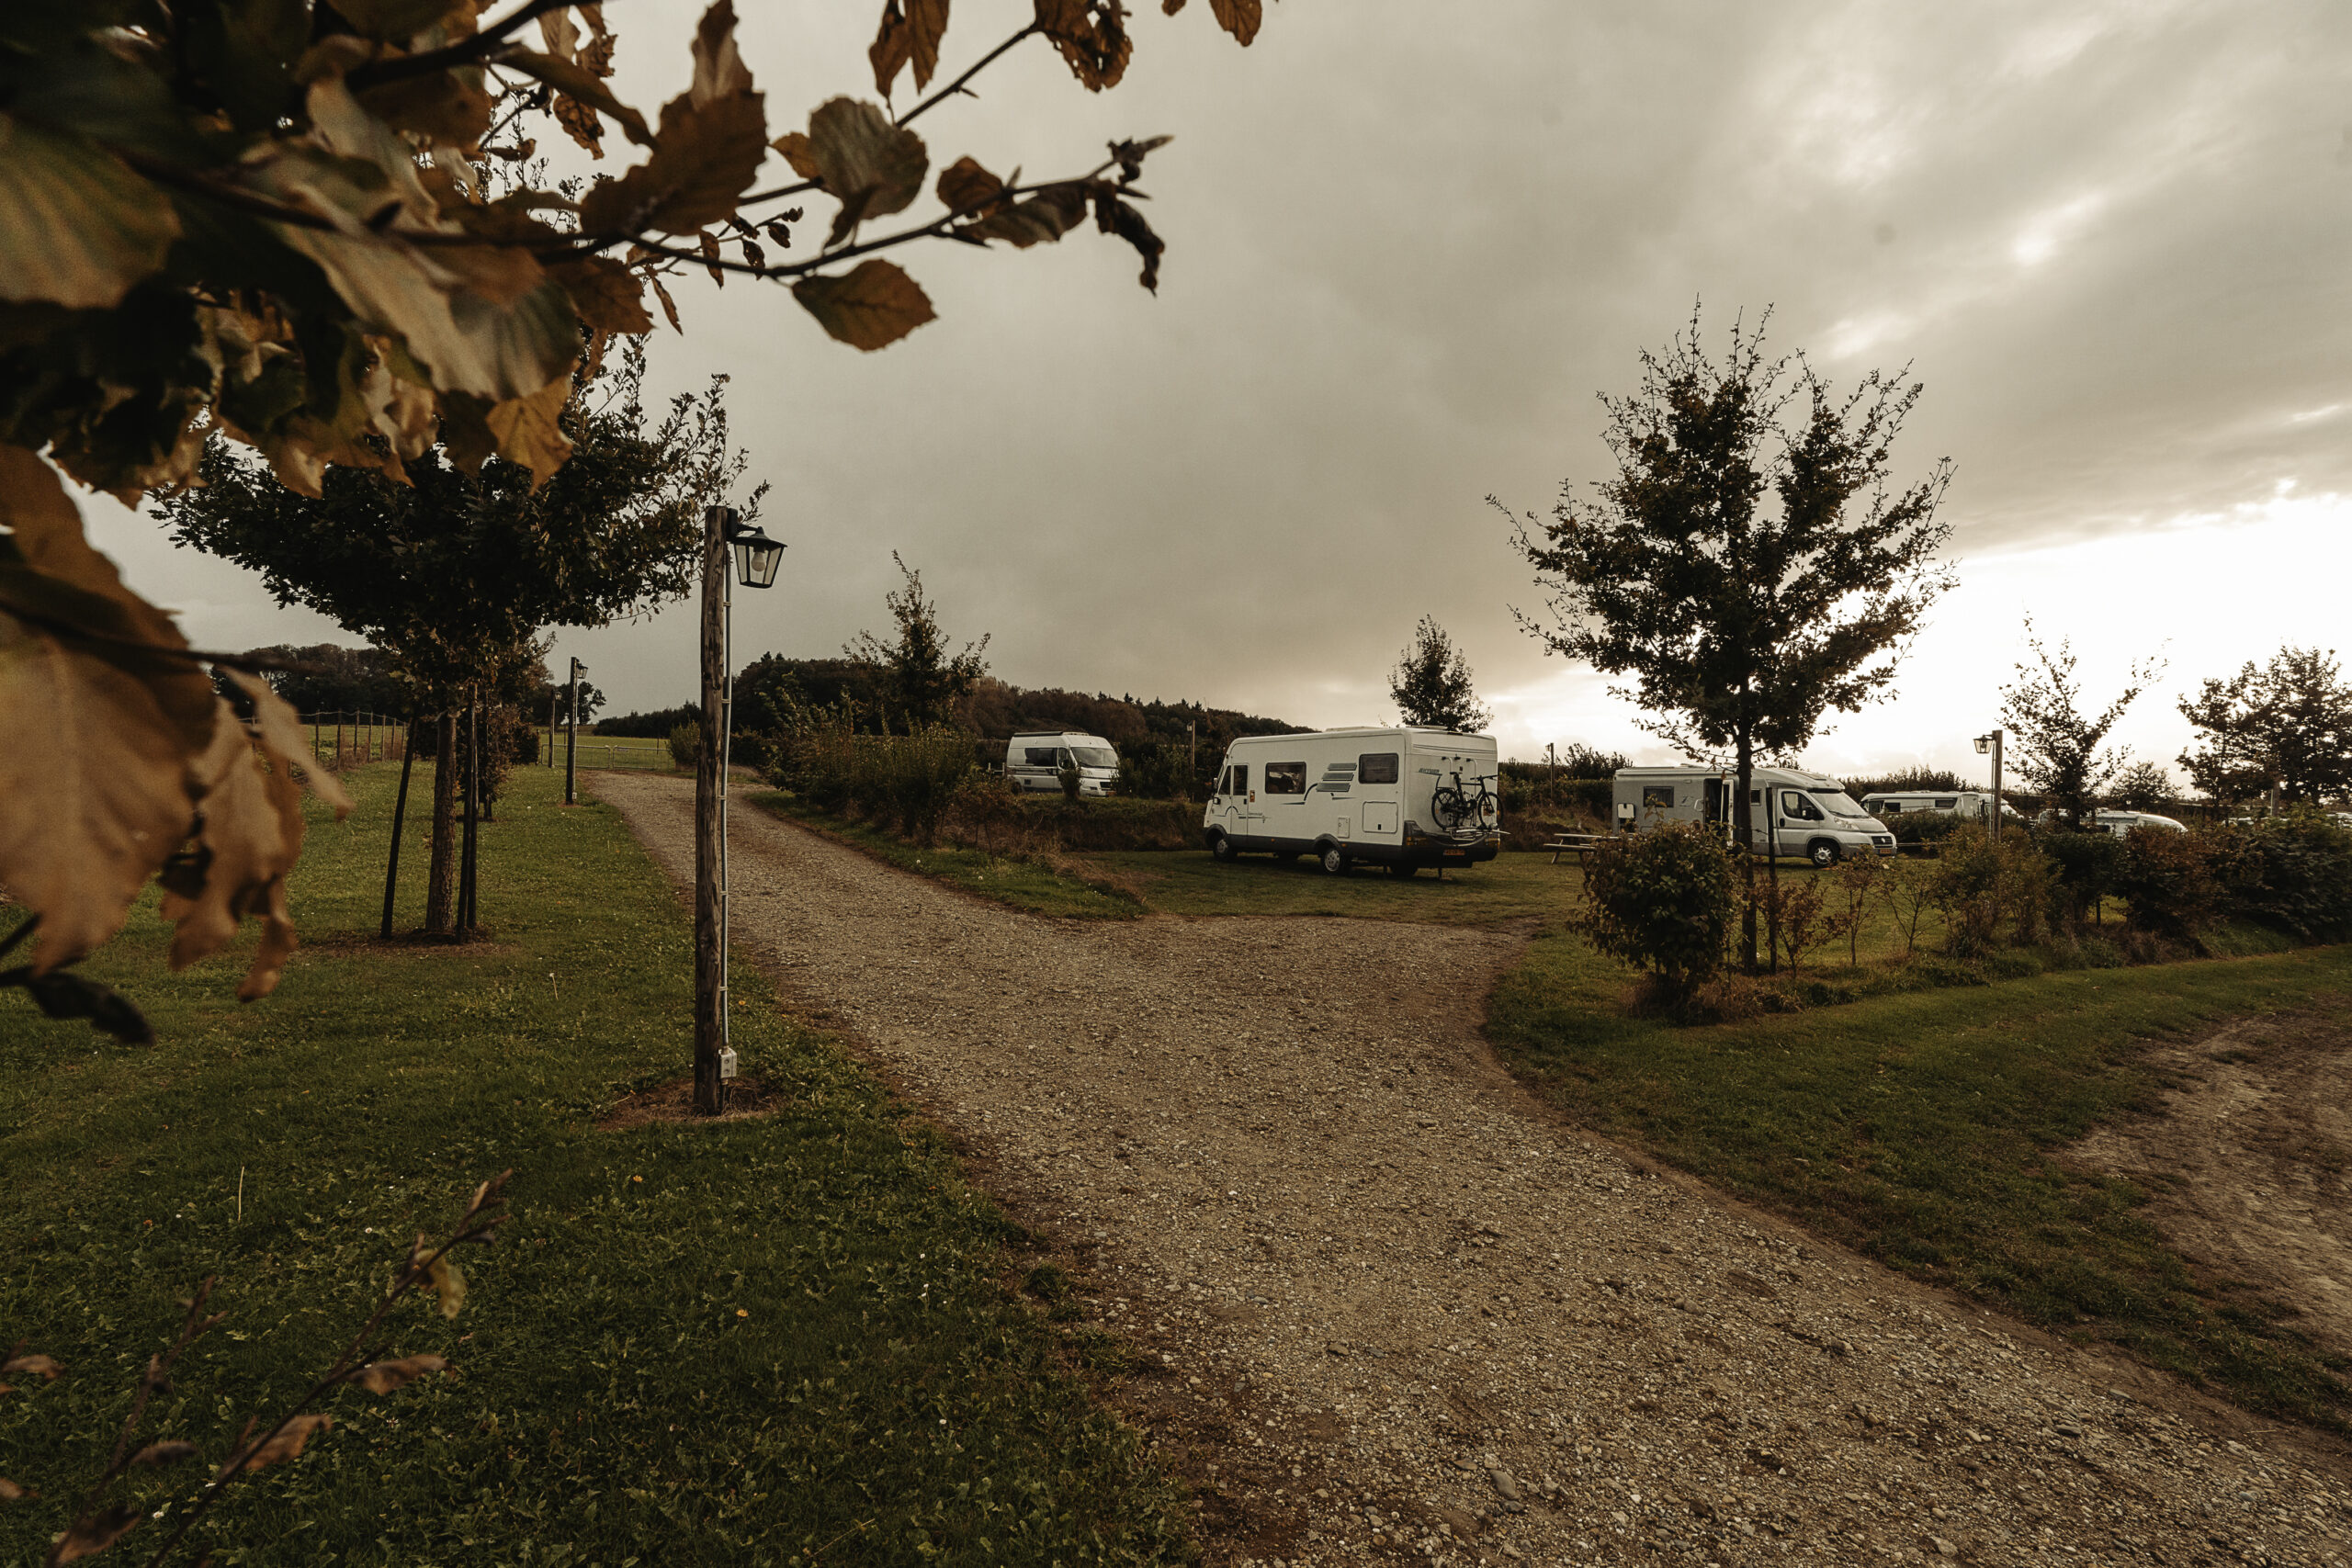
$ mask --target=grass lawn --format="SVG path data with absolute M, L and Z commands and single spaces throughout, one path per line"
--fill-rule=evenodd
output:
M 847 821 L 812 809 L 785 792 L 770 790 L 747 794 L 742 798 L 758 808 L 795 821 L 889 863 L 1032 914 L 1067 919 L 1133 919 L 1144 912 L 1144 907 L 1118 882 L 1055 868 L 1029 859 L 998 856 L 976 850 L 939 846 L 921 848 L 876 827 Z
M 2120 1344 L 2159 1365 L 2211 1382 L 2255 1410 L 2352 1430 L 2352 1368 L 2316 1358 L 2270 1304 L 2195 1273 L 2136 1213 L 2147 1194 L 2129 1182 L 2067 1165 L 2061 1149 L 2097 1124 L 2152 1109 L 2162 1086 L 2142 1064 L 2144 1041 L 2188 1032 L 2226 1017 L 2313 1006 L 2340 1008 L 2352 986 L 2352 947 L 2334 946 L 2138 968 L 2064 970 L 1988 986 L 1912 991 L 1732 1025 L 1684 1028 L 1628 1017 L 1621 1003 L 1632 975 L 1572 936 L 1546 933 L 1490 998 L 1488 1034 L 1521 1077 L 1576 1118 L 1903 1271 L 1960 1290 L 2049 1328 Z
M 454 1323 L 420 1302 L 395 1320 L 396 1350 L 446 1352 L 457 1371 L 381 1398 L 345 1389 L 329 1402 L 336 1422 L 300 1460 L 241 1483 L 207 1529 L 220 1563 L 660 1563 L 1144 1562 L 1186 1559 L 1182 1498 L 1062 1366 L 1069 1339 L 1001 1285 L 1018 1239 L 925 1128 L 901 1113 L 837 1045 L 786 1021 L 754 969 L 739 964 L 735 1040 L 749 1074 L 785 1096 L 779 1114 L 704 1127 L 597 1131 L 598 1113 L 625 1091 L 673 1077 L 687 1064 L 689 946 L 685 910 L 610 810 L 560 808 L 560 771 L 518 768 L 497 824 L 484 826 L 481 907 L 492 940 L 461 949 L 372 942 L 394 767 L 353 774 L 360 812 L 345 825 L 317 820 L 293 893 L 305 941 L 276 997 L 242 1008 L 232 998 L 242 962 L 226 955 L 172 976 L 151 899 L 89 970 L 133 997 L 160 1032 L 155 1047 L 122 1047 L 0 993 L 0 1340 L 54 1355 L 65 1375 L 0 1398 L 0 1472 L 40 1495 L 0 1508 L 0 1563 L 36 1561 L 82 1484 L 103 1466 L 139 1368 L 178 1323 L 175 1299 L 209 1274 L 227 1320 L 186 1358 L 149 1434 L 192 1438 L 217 1460 L 247 1414 L 275 1410 L 332 1357 L 418 1230 L 446 1224 L 479 1178 L 511 1166 L 514 1216 L 496 1246 L 465 1259 L 472 1293 Z M 403 927 L 418 920 L 429 768 L 419 765 L 404 857 Z M 147 1507 L 177 1506 L 202 1480 L 191 1466 L 141 1476 Z

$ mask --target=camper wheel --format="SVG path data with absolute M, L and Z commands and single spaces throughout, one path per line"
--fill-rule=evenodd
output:
M 1212 836 L 1210 847 L 1213 857 L 1216 862 L 1230 864 L 1238 859 L 1238 852 L 1230 838 L 1222 832 Z
M 1322 848 L 1319 858 L 1322 869 L 1326 874 L 1333 875 L 1346 875 L 1352 870 L 1352 863 L 1351 859 L 1338 844 L 1328 844 Z
M 1832 840 L 1822 840 L 1814 841 L 1808 848 L 1808 855 L 1812 863 L 1818 868 L 1826 869 L 1837 864 L 1840 858 L 1839 847 Z

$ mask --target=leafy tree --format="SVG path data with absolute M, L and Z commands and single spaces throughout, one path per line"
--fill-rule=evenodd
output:
M 2109 798 L 2118 807 L 2131 810 L 2159 812 L 2175 798 L 2175 788 L 2169 773 L 2159 763 L 2144 760 L 2131 763 L 2119 773 L 2109 792 Z
M 1588 869 L 1585 905 L 1569 921 L 1604 953 L 1649 971 L 1660 1000 L 1678 1006 L 1720 970 L 1727 943 L 1734 900 L 1729 858 L 1719 838 L 1699 824 L 1669 823 L 1643 834 L 1612 836 L 1597 844 Z
M 273 689 L 300 713 L 367 711 L 383 716 L 406 713 L 413 697 L 390 667 L 390 659 L 379 649 L 321 644 L 305 647 L 277 645 L 245 650 L 243 658 L 257 666 L 277 666 L 266 676 Z
M 1765 361 L 1761 334 L 1734 330 L 1729 355 L 1719 365 L 1702 350 L 1696 314 L 1663 354 L 1644 353 L 1641 389 L 1631 398 L 1601 398 L 1619 474 L 1584 497 L 1567 483 L 1538 538 L 1515 518 L 1516 541 L 1550 592 L 1551 625 L 1519 614 L 1521 625 L 1550 649 L 1634 682 L 1611 691 L 1645 709 L 1643 726 L 1696 759 L 1730 753 L 1738 781 L 1734 807 L 1742 841 L 1751 843 L 1751 772 L 1759 754 L 1792 753 L 1809 742 L 1829 711 L 1850 712 L 1886 694 L 1903 646 L 1952 577 L 1934 558 L 1951 531 L 1935 514 L 1950 477 L 1948 460 L 1906 489 L 1888 490 L 1890 450 L 1923 389 L 1872 372 L 1841 400 L 1802 360 Z M 1743 961 L 1757 963 L 1753 858 L 1744 858 Z
M 1491 722 L 1492 713 L 1477 702 L 1467 660 L 1432 617 L 1424 615 L 1391 677 L 1391 694 L 1405 724 L 1426 726 L 1459 732 L 1481 731 Z
M 1593 747 L 1581 742 L 1572 742 L 1555 751 L 1555 761 L 1562 777 L 1576 780 L 1612 779 L 1616 772 L 1631 764 L 1623 753 Z
M 2029 786 L 2047 796 L 2061 823 L 2078 826 L 2087 823 L 2097 799 L 2120 773 L 2129 759 L 2127 750 L 2104 745 L 2108 735 L 2133 700 L 2162 672 L 2162 660 L 2153 658 L 2132 665 L 2126 688 L 2096 716 L 2083 712 L 2076 657 L 2064 638 L 2053 654 L 2043 643 L 2028 616 L 2024 628 L 2034 663 L 2018 662 L 2018 680 L 2002 690 L 2007 760 Z
M 2262 794 L 2277 784 L 2286 803 L 2316 802 L 2352 792 L 2352 683 L 2346 682 L 2333 651 L 2290 646 L 2259 669 L 2249 660 L 2232 680 L 2207 679 L 2195 696 L 2180 699 L 2178 708 L 2201 733 L 2202 744 L 2178 757 L 2197 789 L 2217 800 L 2245 799 Z
M 844 658 L 874 668 L 878 673 L 878 690 L 891 723 L 908 731 L 955 723 L 988 667 L 982 656 L 989 639 L 987 635 L 957 652 L 949 652 L 949 639 L 939 623 L 936 605 L 925 595 L 919 570 L 909 568 L 895 550 L 892 557 L 902 576 L 902 586 L 886 594 L 886 604 L 898 627 L 896 640 L 886 644 L 871 631 L 863 632 L 843 649 Z
M 763 96 L 737 47 L 731 0 L 716 0 L 693 30 L 691 85 L 650 119 L 612 93 L 616 39 L 600 6 L 526 0 L 485 19 L 480 0 L 133 6 L 125 0 L 25 0 L 0 9 L 0 516 L 12 529 L 0 573 L 0 788 L 27 829 L 0 836 L 0 879 L 43 923 L 35 965 L 44 975 L 105 939 L 202 809 L 207 845 L 238 827 L 205 759 L 234 719 L 168 617 L 129 591 L 89 547 L 56 470 L 129 502 L 198 479 L 213 433 L 258 448 L 279 481 L 317 500 L 338 465 L 403 479 L 438 440 L 447 464 L 472 476 L 493 456 L 545 484 L 572 454 L 564 415 L 577 376 L 611 337 L 650 331 L 648 288 L 674 327 L 679 316 L 662 279 L 684 267 L 783 281 L 831 337 L 865 350 L 887 345 L 933 317 L 929 298 L 883 251 L 928 239 L 1029 249 L 1084 221 L 1133 247 L 1153 288 L 1164 246 L 1135 205 L 1144 161 L 1166 138 L 1118 141 L 1094 166 L 1067 178 L 1010 184 L 967 155 L 939 171 L 932 211 L 883 233 L 865 229 L 922 199 L 931 154 L 910 126 L 1022 42 L 1042 39 L 1090 92 L 1117 85 L 1133 50 L 1118 0 L 1040 0 L 1012 35 L 903 111 L 842 95 L 773 141 Z M 884 100 L 910 69 L 918 96 L 941 73 L 944 0 L 888 0 L 868 61 Z M 584 184 L 492 191 L 494 162 L 537 178 L 533 133 L 548 120 L 597 158 L 616 129 L 644 158 Z M 177 874 L 191 895 L 252 908 L 220 853 Z M 1211 0 L 1216 22 L 1246 45 L 1261 25 L 1261 0 Z M 808 192 L 835 203 L 830 222 L 801 224 Z M 758 188 L 771 147 L 797 176 Z M 243 826 L 286 838 L 285 811 Z
M 521 702 L 547 677 L 538 634 L 547 625 L 601 626 L 686 592 L 702 538 L 701 507 L 740 479 L 747 459 L 729 446 L 721 377 L 704 396 L 679 396 L 657 422 L 640 400 L 646 357 L 635 339 L 594 378 L 582 378 L 556 418 L 573 456 L 543 483 L 523 466 L 493 456 L 469 475 L 443 444 L 422 449 L 405 463 L 404 482 L 351 466 L 327 469 L 317 498 L 293 491 L 219 439 L 209 443 L 200 465 L 203 485 L 157 502 L 176 540 L 257 570 L 280 604 L 303 604 L 370 639 L 408 689 L 409 712 L 441 714 L 433 753 L 444 761 L 458 756 L 455 710 L 469 694 Z M 426 931 L 449 931 L 458 769 L 435 768 Z

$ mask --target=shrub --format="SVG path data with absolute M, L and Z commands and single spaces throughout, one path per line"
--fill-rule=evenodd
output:
M 1587 873 L 1587 905 L 1570 922 L 1604 953 L 1640 966 L 1654 976 L 1664 999 L 1679 1005 L 1720 970 L 1734 918 L 1733 861 L 1715 833 L 1702 824 L 1668 824 L 1649 832 L 1610 839 L 1597 846 Z
M 2207 864 L 2221 886 L 2232 911 L 2305 941 L 2332 941 L 2352 936 L 2352 832 L 2316 808 L 2300 807 L 2247 825 L 2223 825 L 2197 835 L 2209 844 Z
M 2028 834 L 2011 831 L 1996 838 L 1973 824 L 1950 837 L 1928 881 L 1928 897 L 1948 919 L 1947 951 L 1956 957 L 1982 957 L 1997 947 L 2004 923 L 2016 945 L 2030 946 L 2039 940 L 2052 881 L 2050 865 Z
M 698 766 L 701 740 L 701 725 L 697 722 L 677 724 L 668 731 L 667 745 L 674 765 L 682 769 L 692 770 Z
M 1770 917 L 1770 928 L 1793 975 L 1801 969 L 1802 956 L 1836 934 L 1836 919 L 1826 905 L 1822 880 L 1816 876 L 1793 876 L 1759 883 L 1759 903 Z
M 1912 843 L 1916 844 L 1939 843 L 1951 838 L 1962 825 L 1962 819 L 1955 814 L 1933 812 L 1904 812 L 1882 819 L 1898 844 Z
M 2134 931 L 2188 942 L 2222 914 L 2226 901 L 2223 888 L 2211 874 L 2212 840 L 2206 833 L 2178 834 L 2164 830 L 2135 831 L 2118 844 L 2122 852 L 2112 883 L 2112 890 L 2125 901 L 2127 927 Z
M 961 730 L 944 724 L 922 727 L 907 736 L 860 737 L 871 752 L 871 766 L 867 771 L 880 802 L 887 802 L 901 834 L 928 848 L 935 842 L 941 819 L 976 767 L 969 739 Z
M 1119 748 L 1120 768 L 1116 787 L 1120 795 L 1157 799 L 1182 798 L 1189 791 L 1190 749 L 1184 740 L 1147 739 L 1128 742 Z
M 2117 884 L 2129 852 L 2124 840 L 2104 832 L 2079 832 L 2061 829 L 2040 834 L 2036 842 L 2052 865 L 2053 879 L 2052 920 L 2071 929 L 2080 924 L 2088 907 L 2117 892 Z M 2163 836 L 2178 837 L 2160 829 Z

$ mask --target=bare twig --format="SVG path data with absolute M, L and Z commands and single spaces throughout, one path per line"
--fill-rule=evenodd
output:
M 510 34 L 539 15 L 576 5 L 579 0 L 528 0 L 527 4 L 456 44 L 413 55 L 374 61 L 349 73 L 345 82 L 355 93 L 392 82 L 464 65 L 481 63 L 503 48 Z

